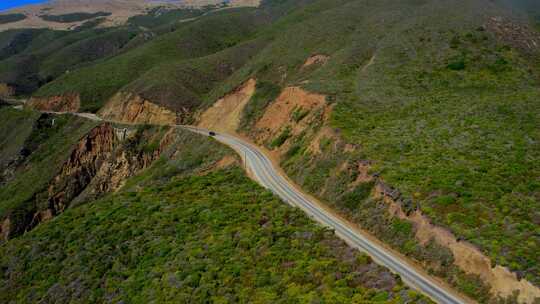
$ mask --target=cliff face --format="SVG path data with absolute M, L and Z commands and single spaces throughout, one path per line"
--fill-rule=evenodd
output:
M 57 112 L 78 112 L 80 108 L 81 103 L 79 94 L 63 94 L 65 95 L 46 97 L 33 97 L 27 102 L 26 106 L 36 110 L 42 111 Z
M 106 119 L 128 123 L 139 124 L 149 124 L 166 125 L 175 124 L 182 121 L 183 114 L 177 113 L 153 103 L 136 94 L 125 92 L 121 92 L 113 96 L 107 104 L 100 110 L 99 115 Z
M 113 127 L 109 124 L 103 124 L 92 130 L 85 138 L 81 139 L 69 158 L 62 167 L 60 171 L 48 187 L 48 204 L 53 213 L 56 214 L 63 212 L 73 198 L 80 194 L 96 175 L 99 169 L 110 156 L 113 149 L 115 139 Z
M 116 191 L 124 185 L 125 180 L 151 165 L 160 155 L 162 150 L 166 148 L 169 143 L 168 134 L 163 134 L 162 130 L 158 128 L 135 129 L 117 128 L 107 122 L 94 128 L 78 141 L 68 158 L 50 181 L 46 189 L 34 195 L 25 207 L 13 211 L 1 220 L 0 237 L 4 241 L 29 231 L 42 222 L 47 221 L 61 213 L 74 204 L 79 204 L 99 197 L 106 193 Z

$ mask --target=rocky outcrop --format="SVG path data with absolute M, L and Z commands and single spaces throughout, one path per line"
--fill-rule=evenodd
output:
M 124 186 L 127 179 L 133 176 L 142 170 L 149 167 L 154 161 L 158 159 L 163 151 L 171 144 L 172 132 L 173 129 L 161 138 L 157 149 L 147 151 L 129 148 L 132 143 L 140 143 L 141 140 L 145 141 L 135 133 L 131 133 L 133 137 L 128 137 L 126 143 L 114 151 L 107 161 L 102 164 L 91 182 L 86 188 L 73 202 L 77 204 L 84 201 L 88 201 L 99 197 L 104 193 L 116 192 Z M 123 133 L 117 131 L 117 140 L 121 139 L 118 135 Z
M 145 124 L 168 125 L 175 124 L 181 122 L 188 113 L 179 113 L 158 105 L 147 100 L 138 95 L 127 92 L 119 92 L 111 98 L 107 104 L 100 110 L 99 114 L 102 118 L 111 120 L 133 124 Z
M 114 139 L 114 132 L 113 127 L 109 124 L 104 124 L 95 128 L 79 142 L 64 165 L 48 187 L 48 200 L 49 208 L 56 214 L 63 212 L 68 205 L 70 201 L 80 194 L 96 175 L 99 169 L 102 165 L 110 156 L 113 149 Z
M 56 112 L 78 112 L 80 108 L 81 104 L 80 95 L 73 93 L 67 93 L 63 95 L 44 97 L 33 97 L 29 99 L 25 106 L 37 110 L 41 111 Z
M 60 171 L 50 184 L 48 190 L 48 205 L 55 215 L 62 212 L 73 202 L 79 203 L 97 198 L 105 193 L 114 192 L 121 188 L 129 177 L 150 166 L 159 157 L 161 153 L 169 144 L 169 133 L 158 139 L 150 139 L 144 131 L 130 131 L 125 128 L 118 129 L 107 123 L 93 129 L 86 137 L 82 139 L 72 153 L 69 159 L 62 167 Z M 159 140 L 159 145 L 154 148 L 148 148 L 147 141 Z
M 152 164 L 168 146 L 171 142 L 170 132 L 164 135 L 151 128 L 141 129 L 115 128 L 111 123 L 104 123 L 94 128 L 78 141 L 70 155 L 49 183 L 47 188 L 42 192 L 35 194 L 33 199 L 17 210 L 13 210 L 1 221 L 0 236 L 0 243 L 29 231 L 41 223 L 49 220 L 61 213 L 71 206 L 96 199 L 106 193 L 117 191 L 123 186 L 126 180 Z

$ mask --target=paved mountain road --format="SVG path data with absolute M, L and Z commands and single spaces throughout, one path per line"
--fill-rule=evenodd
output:
M 238 138 L 224 134 L 217 134 L 213 136 L 219 141 L 229 146 L 235 150 L 244 158 L 247 168 L 261 185 L 268 189 L 291 205 L 299 208 L 316 221 L 334 230 L 336 234 L 350 245 L 367 253 L 379 263 L 385 266 L 395 273 L 399 274 L 404 281 L 422 292 L 438 303 L 467 303 L 468 301 L 460 298 L 451 291 L 426 275 L 420 273 L 412 266 L 400 258 L 374 242 L 354 228 L 349 227 L 349 224 L 327 211 L 298 190 L 285 178 L 278 171 L 267 156 L 258 148 Z M 205 135 L 209 134 L 209 130 L 186 126 L 181 127 Z
M 246 168 L 261 185 L 271 191 L 289 204 L 299 208 L 319 223 L 334 230 L 337 236 L 346 241 L 349 245 L 367 253 L 376 261 L 400 276 L 409 285 L 425 294 L 437 303 L 452 304 L 470 303 L 471 300 L 462 298 L 449 288 L 436 281 L 426 274 L 418 270 L 392 251 L 385 248 L 357 229 L 351 224 L 339 218 L 301 192 L 276 169 L 269 158 L 257 147 L 239 138 L 230 135 L 217 133 L 214 138 L 237 151 L 246 163 Z M 190 126 L 175 125 L 171 126 L 181 128 L 204 135 L 209 137 L 209 130 Z M 102 119 L 94 114 L 82 113 L 74 114 L 91 120 L 114 122 Z

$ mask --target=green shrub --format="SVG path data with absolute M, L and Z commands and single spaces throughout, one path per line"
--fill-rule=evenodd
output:
M 281 146 L 292 136 L 291 133 L 291 129 L 290 127 L 286 127 L 279 136 L 274 139 L 270 144 L 270 148 L 276 148 Z
M 464 59 L 458 59 L 458 60 L 451 62 L 447 65 L 447 68 L 451 70 L 458 71 L 464 70 L 466 66 L 465 63 Z
M 352 191 L 346 194 L 341 198 L 339 200 L 341 205 L 345 206 L 348 209 L 352 211 L 356 210 L 360 206 L 362 202 L 369 197 L 371 193 L 374 186 L 374 182 L 366 182 L 362 183 L 358 186 Z

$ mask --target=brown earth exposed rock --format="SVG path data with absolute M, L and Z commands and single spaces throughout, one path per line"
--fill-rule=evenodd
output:
M 323 111 L 322 107 L 326 104 L 324 95 L 317 94 L 308 92 L 299 87 L 289 87 L 284 89 L 277 99 L 267 108 L 260 120 L 256 122 L 255 127 L 256 137 L 257 141 L 264 141 L 279 135 L 281 131 L 288 126 L 292 128 L 292 134 L 299 133 L 307 127 L 310 120 L 315 113 L 314 109 L 320 109 Z M 295 119 L 293 113 L 298 113 Z M 301 119 L 302 115 L 306 117 Z
M 119 190 L 124 186 L 127 179 L 133 176 L 142 170 L 149 167 L 155 160 L 159 158 L 163 150 L 167 148 L 172 142 L 172 128 L 160 141 L 159 147 L 155 150 L 146 152 L 136 150 L 120 148 L 103 163 L 97 172 L 91 183 L 87 186 L 85 190 L 76 200 L 76 202 L 96 198 L 105 193 L 115 192 Z M 117 140 L 121 139 L 117 135 Z
M 46 222 L 54 217 L 53 210 L 51 209 L 47 209 L 45 210 L 36 212 L 33 217 L 32 221 L 29 226 L 31 227 L 35 227 L 36 226 L 40 223 Z
M 136 124 L 154 124 L 169 125 L 178 123 L 182 121 L 183 114 L 174 112 L 166 108 L 153 103 L 135 94 L 127 92 L 121 92 L 113 96 L 105 106 L 100 110 L 99 114 L 102 118 L 122 122 Z
M 103 163 L 110 155 L 113 149 L 114 139 L 114 132 L 113 127 L 109 124 L 103 124 L 90 131 L 90 133 L 81 140 L 75 148 L 67 161 L 63 166 L 48 188 L 49 204 L 51 209 L 57 214 L 63 212 L 71 200 L 81 193 L 84 188 L 90 183 Z
M 221 169 L 229 167 L 236 163 L 237 163 L 237 159 L 233 156 L 231 155 L 227 155 L 225 156 L 215 164 L 215 169 Z
M 213 106 L 208 109 L 201 115 L 198 126 L 204 128 L 222 132 L 226 132 L 234 134 L 237 130 L 239 126 L 242 113 L 244 108 L 254 94 L 256 86 L 256 82 L 254 79 L 250 79 L 238 88 L 217 101 Z
M 321 148 L 321 143 L 325 140 L 330 140 L 334 141 L 337 137 L 336 133 L 332 128 L 325 126 L 320 129 L 315 135 L 310 144 L 308 147 L 308 151 L 312 153 L 313 154 L 317 155 L 322 153 Z
M 127 179 L 133 176 L 143 169 L 148 167 L 158 158 L 163 150 L 171 144 L 170 132 L 164 135 L 159 132 L 141 130 L 137 131 L 124 128 L 116 129 L 109 123 L 103 123 L 93 129 L 79 141 L 73 149 L 69 157 L 43 193 L 37 193 L 33 199 L 34 203 L 30 202 L 26 207 L 10 214 L 2 220 L 2 224 L 0 232 L 0 242 L 22 234 L 27 231 L 63 212 L 72 205 L 93 200 L 106 193 L 116 191 L 122 187 Z M 155 146 L 148 144 L 159 140 L 159 144 Z
M 40 111 L 57 112 L 78 112 L 80 108 L 81 103 L 79 94 L 68 93 L 63 95 L 47 97 L 32 97 L 26 104 L 27 107 Z
M 454 264 L 466 273 L 471 274 L 478 275 L 484 283 L 491 287 L 491 293 L 496 296 L 500 296 L 504 298 L 511 297 L 515 291 L 519 291 L 518 299 L 520 303 L 535 303 L 535 300 L 540 299 L 540 289 L 524 279 L 518 279 L 516 274 L 506 268 L 498 265 L 492 268 L 490 259 L 483 254 L 480 250 L 473 245 L 465 241 L 459 241 L 449 230 L 432 224 L 428 218 L 422 214 L 421 210 L 417 210 L 406 212 L 404 209 L 404 201 L 399 197 L 399 193 L 396 189 L 386 186 L 383 182 L 379 181 L 375 188 L 375 197 L 383 199 L 389 206 L 389 211 L 391 215 L 410 222 L 414 225 L 416 233 L 416 238 L 423 246 L 433 240 L 440 245 L 446 247 L 452 252 L 454 259 Z M 405 210 L 411 210 L 409 205 Z

